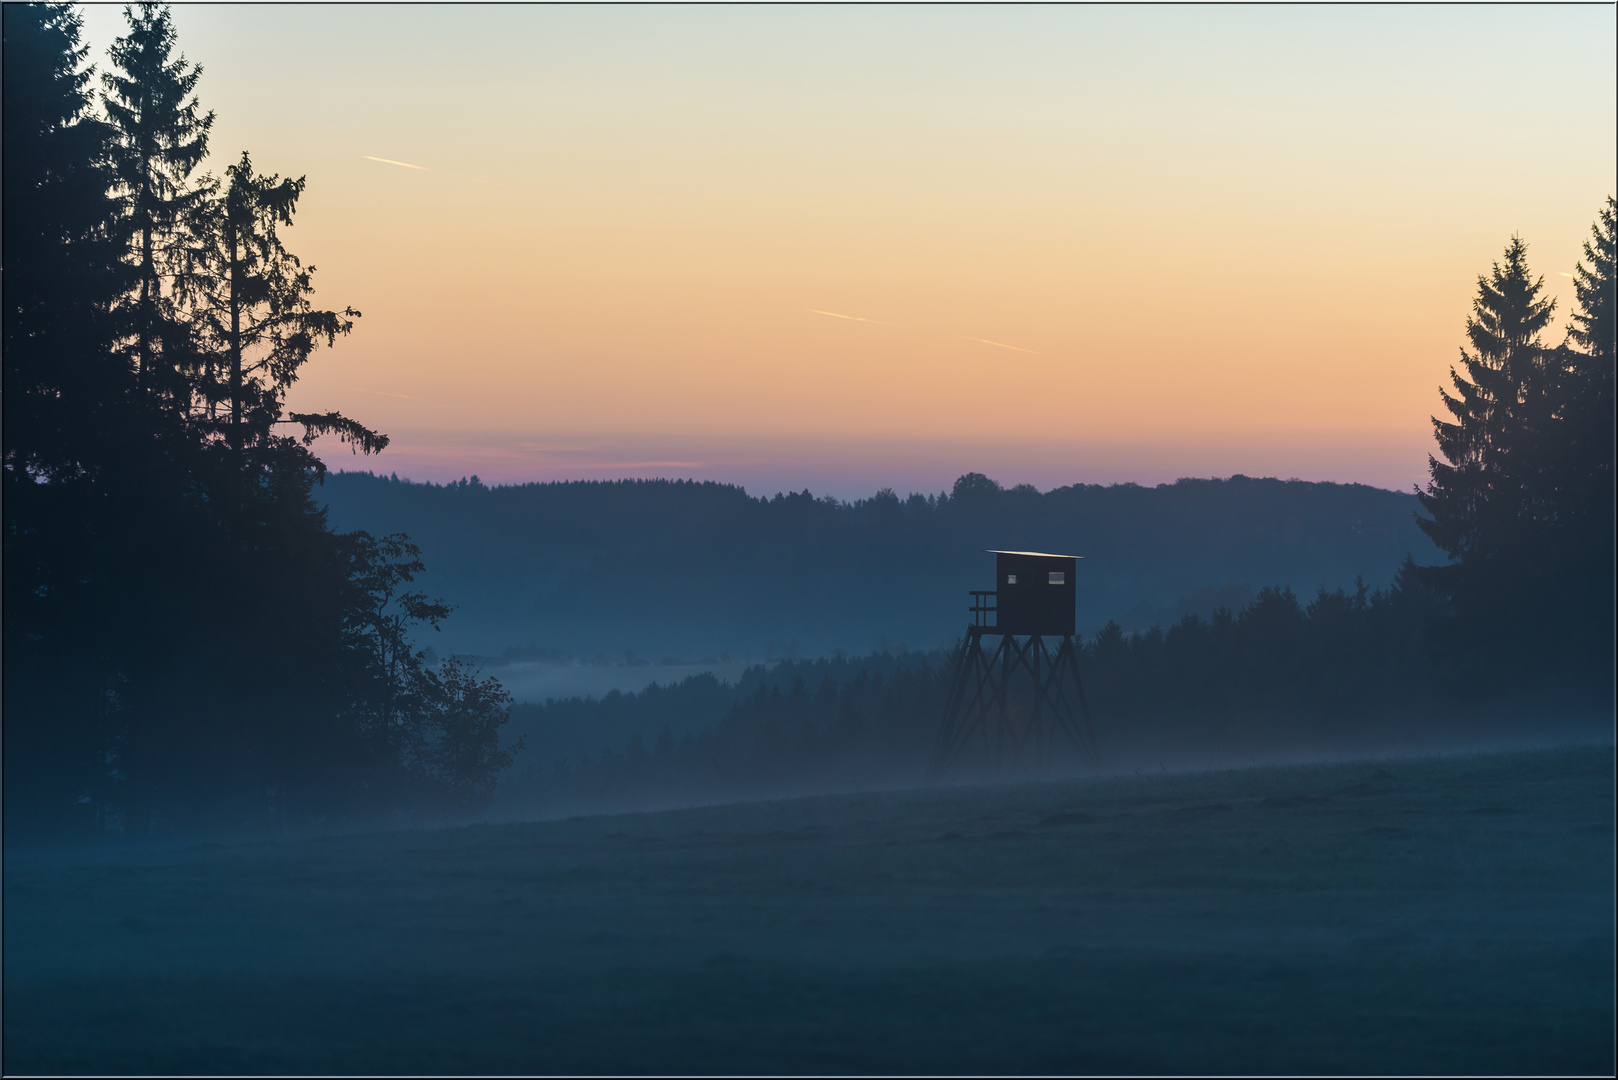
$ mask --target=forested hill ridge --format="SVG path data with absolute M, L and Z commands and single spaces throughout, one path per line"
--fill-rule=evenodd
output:
M 1416 526 L 1416 496 L 1362 485 L 1251 478 L 1187 479 L 1163 485 L 1074 485 L 1042 493 L 1027 484 L 1007 489 L 978 473 L 961 477 L 950 492 L 902 498 L 887 490 L 851 504 L 805 492 L 754 498 L 733 484 L 664 480 L 540 483 L 489 487 L 474 478 L 439 486 L 359 471 L 330 474 L 315 498 L 325 500 L 333 529 L 407 533 L 421 548 L 427 569 L 418 586 L 458 607 L 456 618 L 429 642 L 439 649 L 488 655 L 527 645 L 572 656 L 712 657 L 826 654 L 894 646 L 937 647 L 958 634 L 967 621 L 967 590 L 993 587 L 989 547 L 1082 554 L 1078 596 L 1080 630 L 1093 632 L 1111 619 L 1140 630 L 1220 606 L 1239 608 L 1263 585 L 1286 585 L 1307 596 L 1320 587 L 1388 584 L 1408 554 L 1422 565 L 1446 561 Z

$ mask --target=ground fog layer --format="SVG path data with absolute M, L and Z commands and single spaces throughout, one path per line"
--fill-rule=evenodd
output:
M 90 856 L 7 856 L 5 1071 L 930 1072 L 1611 1072 L 1614 1064 L 1614 757 L 1611 747 L 832 796 L 635 815 Z

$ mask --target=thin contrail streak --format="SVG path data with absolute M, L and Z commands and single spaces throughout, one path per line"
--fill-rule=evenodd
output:
M 818 309 L 807 309 L 809 312 L 828 316 L 847 320 L 881 324 L 886 325 L 879 320 L 861 317 L 852 316 Z
M 997 347 L 1031 354 L 1035 355 L 1039 355 L 1036 351 L 1016 346 L 985 339 L 975 338 L 957 334 L 956 336 L 961 339 L 979 343 L 988 344 Z
M 393 165 L 419 171 L 426 171 L 453 178 L 504 188 L 509 190 L 527 193 L 527 189 L 513 186 L 502 182 L 440 170 L 376 156 L 361 154 L 361 158 L 366 160 Z
M 417 400 L 408 395 L 379 391 L 358 387 L 351 387 L 351 389 L 361 392 L 410 400 Z
M 368 155 L 360 155 L 363 159 L 397 166 L 420 171 L 436 171 L 429 168 L 399 161 Z

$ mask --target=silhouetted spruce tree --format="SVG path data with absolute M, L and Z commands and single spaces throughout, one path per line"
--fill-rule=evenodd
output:
M 116 134 L 114 158 L 120 192 L 126 202 L 138 287 L 130 309 L 138 375 L 145 388 L 181 397 L 171 357 L 160 374 L 153 370 L 155 350 L 173 319 L 161 279 L 171 268 L 181 217 L 206 196 L 206 189 L 189 183 L 191 174 L 207 154 L 207 139 L 215 114 L 201 114 L 193 93 L 203 69 L 173 56 L 176 38 L 167 6 L 148 3 L 123 10 L 130 30 L 113 44 L 109 53 L 114 70 L 102 75 L 104 111 Z
M 1430 457 L 1431 483 L 1419 496 L 1432 517 L 1418 523 L 1456 562 L 1448 567 L 1425 568 L 1420 578 L 1448 600 L 1453 618 L 1442 624 L 1450 649 L 1449 666 L 1481 689 L 1486 682 L 1493 693 L 1530 686 L 1579 697 L 1601 687 L 1610 671 L 1612 526 L 1611 522 L 1612 432 L 1611 363 L 1599 350 L 1547 347 L 1540 337 L 1553 316 L 1554 302 L 1541 296 L 1543 279 L 1530 276 L 1522 239 L 1514 238 L 1488 277 L 1481 277 L 1467 332 L 1473 352 L 1462 351 L 1462 374 L 1451 368 L 1456 393 L 1441 395 L 1454 422 L 1433 419 L 1443 463 Z M 1569 340 L 1584 343 L 1604 320 L 1599 304 L 1603 234 L 1598 221 L 1594 246 L 1585 249 L 1593 265 L 1578 278 L 1592 300 L 1576 314 Z
M 127 427 L 128 368 L 106 348 L 112 336 L 111 307 L 128 282 L 118 259 L 122 243 L 116 202 L 110 197 L 109 128 L 90 113 L 93 102 L 87 87 L 94 70 L 82 66 L 88 48 L 80 44 L 80 18 L 66 5 L 8 5 L 3 8 L 4 70 L 3 248 L 4 252 L 4 463 L 12 479 L 75 477 L 94 465 L 100 433 Z
M 0 346 L 3 357 L 3 551 L 5 788 L 7 828 L 54 814 L 59 817 L 74 805 L 61 791 L 90 781 L 98 767 L 93 751 L 106 719 L 108 690 L 94 647 L 73 633 L 94 561 L 88 535 L 97 510 L 97 480 L 127 449 L 133 429 L 130 371 L 111 346 L 113 303 L 126 287 L 117 205 L 110 195 L 109 129 L 94 117 L 79 16 L 67 5 L 5 5 L 0 10 L 0 35 L 3 39 L 3 213 L 0 218 L 4 302 Z
M 320 434 L 336 434 L 355 450 L 370 454 L 385 448 L 388 438 L 336 413 L 281 415 L 285 395 L 322 338 L 328 346 L 351 330 L 360 313 L 349 307 L 340 312 L 315 308 L 311 302 L 313 266 L 307 267 L 281 243 L 280 230 L 290 226 L 306 181 L 256 173 L 247 153 L 227 169 L 223 189 L 197 218 L 197 234 L 182 281 L 181 299 L 191 309 L 208 353 L 201 379 L 204 404 L 211 419 L 222 404 L 226 410 L 221 433 L 234 449 L 276 446 L 275 425 L 285 422 L 303 425 L 305 446 Z
M 1606 373 L 1611 374 L 1618 323 L 1618 280 L 1615 276 L 1614 263 L 1618 256 L 1618 241 L 1615 237 L 1615 217 L 1618 213 L 1618 202 L 1610 195 L 1592 227 L 1592 240 L 1584 242 L 1583 253 L 1591 265 L 1577 264 L 1574 276 L 1575 291 L 1579 310 L 1574 314 L 1569 336 L 1589 355 L 1606 361 Z
M 1570 673 L 1604 694 L 1606 706 L 1611 707 L 1615 604 L 1614 459 L 1615 423 L 1615 294 L 1618 290 L 1618 239 L 1615 233 L 1615 203 L 1611 196 L 1599 213 L 1574 274 L 1576 306 L 1568 332 L 1570 346 L 1555 352 L 1561 381 L 1562 433 L 1551 447 L 1562 506 L 1552 555 L 1558 572 L 1559 620 L 1565 626 Z
M 1532 279 L 1527 266 L 1525 242 L 1515 236 L 1505 249 L 1505 262 L 1478 279 L 1478 292 L 1465 330 L 1473 351 L 1461 350 L 1461 370 L 1450 369 L 1455 395 L 1440 389 L 1442 400 L 1453 421 L 1432 419 L 1443 462 L 1429 455 L 1430 482 L 1426 491 L 1417 493 L 1432 519 L 1418 519 L 1421 527 L 1442 549 L 1468 565 L 1487 562 L 1515 549 L 1521 543 L 1521 524 L 1533 510 L 1534 441 L 1548 434 L 1542 427 L 1545 400 L 1550 393 L 1541 335 L 1554 314 L 1554 301 L 1540 298 L 1544 278 Z
M 1585 527 L 1607 526 L 1607 547 L 1611 547 L 1611 527 L 1613 515 L 1615 385 L 1615 335 L 1618 331 L 1618 270 L 1618 238 L 1615 234 L 1618 205 L 1610 195 L 1592 228 L 1592 238 L 1582 247 L 1585 260 L 1576 264 L 1574 280 L 1577 307 L 1567 334 L 1574 347 L 1565 352 L 1563 397 L 1567 404 L 1570 474 L 1565 480 Z

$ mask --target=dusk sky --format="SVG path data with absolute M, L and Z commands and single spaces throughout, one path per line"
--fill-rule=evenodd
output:
M 1580 247 L 1615 180 L 1614 7 L 579 7 L 179 5 L 173 11 L 184 53 L 204 66 L 200 100 L 218 113 L 208 168 L 219 172 L 247 148 L 261 170 L 309 177 L 289 247 L 317 267 L 317 302 L 364 311 L 351 337 L 316 355 L 289 401 L 293 408 L 338 409 L 394 437 L 379 459 L 321 446 L 328 463 L 438 481 L 478 473 L 486 482 L 675 475 L 862 498 L 879 487 L 937 492 L 966 470 L 1039 486 L 1248 473 L 1408 488 L 1424 479 L 1438 387 L 1456 356 L 1477 278 L 1518 232 L 1566 320 Z M 124 20 L 110 5 L 86 9 L 85 29 L 99 66 Z

